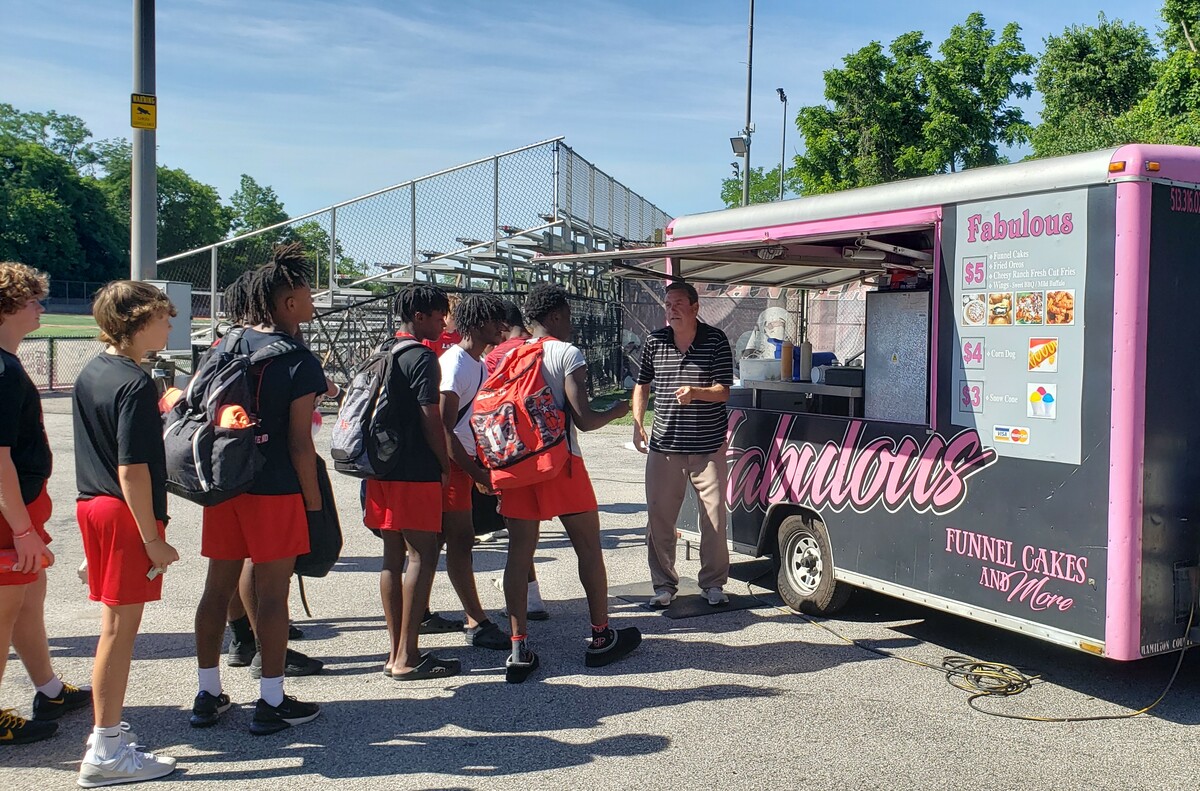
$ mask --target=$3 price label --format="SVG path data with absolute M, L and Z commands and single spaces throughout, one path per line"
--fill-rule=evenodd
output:
M 960 385 L 958 396 L 958 411 L 968 413 L 979 413 L 983 412 L 984 394 L 984 383 L 979 381 L 963 380 Z

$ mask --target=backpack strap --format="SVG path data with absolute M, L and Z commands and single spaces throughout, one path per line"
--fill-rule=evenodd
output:
M 266 360 L 299 351 L 309 351 L 305 346 L 296 341 L 289 338 L 281 338 L 254 352 L 250 357 L 250 362 L 253 366 Z

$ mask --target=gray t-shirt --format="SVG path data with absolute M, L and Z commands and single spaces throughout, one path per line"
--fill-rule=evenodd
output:
M 574 372 L 587 364 L 583 353 L 576 345 L 553 339 L 543 342 L 543 375 L 557 406 L 570 416 L 570 409 L 565 392 L 565 379 Z M 570 421 L 570 435 L 568 439 L 568 446 L 571 453 L 582 458 L 574 419 Z

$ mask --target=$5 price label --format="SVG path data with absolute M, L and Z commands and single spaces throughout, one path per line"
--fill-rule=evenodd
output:
M 986 287 L 987 273 L 986 258 L 968 258 L 963 260 L 963 287 L 966 289 L 981 289 Z

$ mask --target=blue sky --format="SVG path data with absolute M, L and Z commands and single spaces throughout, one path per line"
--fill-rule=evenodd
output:
M 728 141 L 745 120 L 746 0 L 547 2 L 476 0 L 341 2 L 330 0 L 158 0 L 159 161 L 214 185 L 227 200 L 244 172 L 275 188 L 293 216 L 433 171 L 557 135 L 593 163 L 675 216 L 720 207 L 719 185 L 733 159 Z M 1071 24 L 1094 24 L 1098 11 L 1158 31 L 1158 0 L 929 2 L 759 0 L 756 4 L 753 101 L 755 165 L 778 163 L 782 113 L 774 88 L 784 87 L 792 109 L 822 100 L 822 72 L 871 40 L 889 41 L 907 30 L 922 30 L 935 45 L 972 10 L 982 11 L 995 29 L 1015 20 L 1030 52 L 1041 53 L 1043 39 Z M 27 111 L 51 109 L 84 117 L 97 138 L 128 136 L 128 98 L 131 88 L 131 0 L 0 0 L 0 99 Z M 792 125 L 788 137 L 789 153 L 803 145 Z

